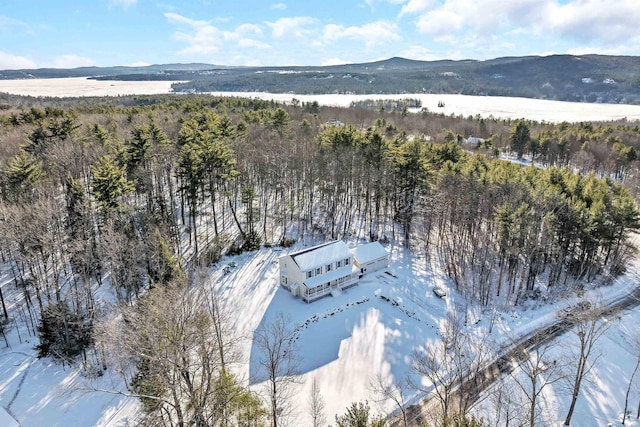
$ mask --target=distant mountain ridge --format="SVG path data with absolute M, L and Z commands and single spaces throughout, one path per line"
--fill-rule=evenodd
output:
M 0 70 L 0 79 L 68 77 L 87 76 L 103 80 L 164 80 L 183 81 L 172 86 L 176 92 L 206 92 L 221 91 L 291 93 L 308 94 L 338 93 L 375 94 L 382 93 L 405 94 L 418 93 L 455 93 L 473 95 L 510 96 L 582 102 L 595 102 L 640 104 L 640 56 L 579 55 L 552 55 L 546 56 L 505 57 L 486 60 L 452 60 L 422 61 L 396 57 L 368 63 L 321 66 L 280 66 L 258 67 L 224 66 L 200 63 L 155 65 L 135 67 L 85 67 L 69 69 Z
M 194 72 L 214 68 L 225 68 L 216 65 L 200 63 L 176 63 L 174 64 L 158 64 L 143 66 L 120 66 L 102 67 L 92 66 L 72 68 L 71 69 L 53 68 L 24 69 L 14 70 L 0 70 L 0 79 L 17 79 L 40 78 L 56 78 L 79 77 L 113 76 L 130 75 L 147 74 L 151 75 L 156 74 L 160 75 L 169 72 Z

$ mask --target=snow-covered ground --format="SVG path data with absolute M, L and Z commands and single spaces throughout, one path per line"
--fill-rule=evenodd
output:
M 622 426 L 621 422 L 625 403 L 625 396 L 629 381 L 640 353 L 637 340 L 640 332 L 637 327 L 640 320 L 640 312 L 636 309 L 623 313 L 619 320 L 614 320 L 606 333 L 596 343 L 593 356 L 595 363 L 593 370 L 589 373 L 582 385 L 571 422 L 571 426 Z M 569 408 L 571 394 L 568 382 L 560 381 L 544 389 L 539 401 L 545 413 L 538 419 L 538 426 L 559 426 L 563 424 Z M 478 416 L 483 418 L 491 425 L 497 425 L 495 400 L 490 398 L 495 395 L 498 388 L 511 391 L 513 396 L 520 391 L 512 376 L 505 376 L 484 394 L 483 399 L 473 411 Z M 553 346 L 544 353 L 546 361 L 567 359 L 579 344 L 575 334 L 567 333 L 551 344 Z M 628 415 L 625 426 L 640 426 L 640 421 L 637 417 L 637 412 L 640 407 L 640 379 L 637 372 L 630 390 L 628 405 Z M 516 369 L 513 374 L 524 385 L 530 384 L 528 378 Z M 528 402 L 525 397 L 521 402 Z
M 327 424 L 332 422 L 335 413 L 343 413 L 350 402 L 368 400 L 376 412 L 394 411 L 393 403 L 379 404 L 369 385 L 379 375 L 388 382 L 403 380 L 410 370 L 411 352 L 438 338 L 438 328 L 447 312 L 465 310 L 462 300 L 443 276 L 427 267 L 424 257 L 397 246 L 387 245 L 393 257 L 389 269 L 365 276 L 359 284 L 334 297 L 327 297 L 308 305 L 278 286 L 278 258 L 285 253 L 306 247 L 301 243 L 290 249 L 278 250 L 266 248 L 226 259 L 210 269 L 208 286 L 220 295 L 235 322 L 235 330 L 244 338 L 241 349 L 246 363 L 241 374 L 257 391 L 262 385 L 251 380 L 257 377 L 257 351 L 253 345 L 253 331 L 261 324 L 282 313 L 290 316 L 292 328 L 298 329 L 298 347 L 301 358 L 300 371 L 302 383 L 297 385 L 295 425 L 303 427 L 310 424 L 307 406 L 312 380 L 316 378 L 326 405 Z M 85 393 L 72 390 L 87 383 L 78 366 L 66 367 L 35 358 L 34 338 L 29 336 L 20 320 L 22 345 L 14 327 L 8 338 L 12 348 L 0 349 L 0 405 L 23 426 L 112 426 L 135 425 L 136 401 L 117 395 L 95 392 Z M 640 313 L 627 315 L 601 345 L 607 350 L 598 365 L 600 396 L 594 391 L 580 398 L 574 425 L 595 425 L 585 421 L 594 419 L 615 421 L 621 412 L 619 395 L 632 368 L 633 357 L 625 353 L 625 341 L 620 337 L 624 329 L 638 324 Z M 538 308 L 523 308 L 499 315 L 492 335 L 498 342 L 506 337 L 525 334 L 554 320 L 557 309 L 574 302 L 569 298 L 554 305 Z M 605 299 L 621 298 L 637 280 L 635 265 L 629 275 L 606 288 Z M 468 334 L 486 334 L 489 319 L 478 310 L 470 310 L 473 320 L 468 327 Z M 107 389 L 123 387 L 116 378 L 105 374 L 94 386 Z M 432 293 L 434 285 L 447 289 L 448 295 L 442 300 Z M 559 397 L 558 414 L 564 413 L 564 401 Z M 4 282 L 3 291 L 10 293 L 12 284 Z M 631 401 L 637 403 L 639 393 L 635 390 Z M 605 399 L 610 390 L 614 390 L 611 399 Z M 413 393 L 408 400 L 420 398 Z
M 451 94 L 404 94 L 392 95 L 378 94 L 356 95 L 329 94 L 323 95 L 309 95 L 285 93 L 245 92 L 212 92 L 217 96 L 227 96 L 246 97 L 289 102 L 294 98 L 304 102 L 317 101 L 320 105 L 349 107 L 351 103 L 368 99 L 420 99 L 422 106 L 432 112 L 466 116 L 477 116 L 515 119 L 522 118 L 555 123 L 559 122 L 604 121 L 617 120 L 625 118 L 631 121 L 640 121 L 640 105 L 580 103 L 510 97 L 475 96 Z M 171 91 L 171 81 L 97 81 L 83 77 L 73 78 L 39 79 L 0 80 L 0 92 L 21 95 L 58 97 L 133 95 L 167 93 Z M 438 107 L 439 103 L 444 103 L 444 107 Z
M 256 360 L 258 356 L 251 339 L 253 330 L 281 313 L 290 316 L 292 327 L 299 329 L 298 346 L 301 359 L 300 370 L 304 381 L 296 395 L 301 397 L 297 425 L 303 426 L 308 420 L 304 410 L 310 391 L 311 379 L 315 377 L 325 399 L 329 422 L 335 413 L 342 413 L 349 402 L 372 398 L 368 385 L 379 375 L 390 380 L 402 380 L 407 373 L 412 349 L 417 348 L 429 340 L 436 339 L 439 321 L 443 318 L 450 300 L 437 298 L 432 291 L 433 283 L 442 283 L 443 279 L 435 276 L 403 249 L 395 249 L 393 256 L 397 260 L 388 271 L 396 277 L 381 271 L 365 276 L 359 285 L 346 290 L 336 297 L 326 297 L 308 305 L 277 285 L 278 271 L 277 258 L 285 252 L 273 252 L 264 249 L 257 253 L 247 254 L 235 259 L 236 267 L 232 274 L 211 276 L 216 288 L 225 299 L 229 312 L 237 313 L 237 329 L 247 338 L 244 351 L 249 361 L 245 377 L 256 378 Z
M 311 102 L 316 101 L 321 105 L 348 107 L 351 103 L 368 99 L 381 100 L 389 99 L 394 100 L 411 98 L 420 100 L 423 108 L 435 113 L 441 113 L 449 115 L 492 117 L 506 119 L 517 119 L 522 118 L 553 123 L 591 121 L 603 121 L 618 120 L 624 118 L 631 121 L 640 121 L 640 105 L 610 104 L 580 103 L 512 97 L 482 96 L 477 96 L 453 94 L 401 94 L 395 95 L 377 94 L 355 95 L 328 94 L 324 95 L 278 94 L 256 92 L 212 92 L 213 95 L 222 96 L 254 97 L 261 99 L 288 102 L 295 98 L 302 102 Z M 443 107 L 438 106 L 440 102 L 444 103 Z M 420 109 L 409 109 L 414 112 Z
M 6 327 L 9 347 L 5 347 L 5 341 L 0 337 L 0 402 L 0 427 L 15 427 L 9 421 L 14 420 L 15 426 L 30 427 L 50 426 L 61 427 L 71 426 L 80 427 L 98 426 L 103 427 L 112 427 L 134 425 L 138 407 L 138 400 L 120 395 L 92 392 L 83 390 L 89 384 L 94 387 L 113 391 L 125 391 L 121 379 L 109 370 L 102 377 L 91 380 L 87 377 L 79 363 L 72 366 L 56 364 L 50 358 L 38 359 L 34 347 L 38 342 L 33 330 L 39 320 L 34 318 L 32 323 L 25 309 L 23 309 L 22 291 L 16 287 L 6 268 L 0 268 L 0 283 L 11 321 Z M 95 361 L 95 352 L 88 351 L 89 360 Z M 98 292 L 105 291 L 103 286 Z
M 134 425 L 138 404 L 136 400 L 121 395 L 82 391 L 88 382 L 80 366 L 62 366 L 49 359 L 36 359 L 37 352 L 33 348 L 35 341 L 34 337 L 24 337 L 21 345 L 15 329 L 7 336 L 11 347 L 0 349 L 0 426 L 5 427 L 12 426 L 9 421 L 11 416 L 16 422 L 15 426 L 32 427 L 48 426 L 53 427 L 85 427 L 92 426 L 109 427 Z M 123 390 L 120 379 L 108 373 L 92 383 L 95 387 L 112 390 Z M 26 335 L 26 328 L 21 332 Z
M 86 77 L 74 77 L 70 78 L 34 79 L 0 80 L 0 92 L 18 95 L 58 97 L 82 97 L 105 96 L 132 95 L 158 94 L 171 92 L 171 85 L 174 81 L 105 81 L 93 80 Z
M 316 379 L 326 402 L 327 421 L 332 421 L 335 413 L 343 413 L 350 402 L 363 400 L 376 401 L 378 397 L 372 391 L 370 385 L 379 375 L 387 382 L 401 382 L 410 372 L 411 353 L 438 337 L 438 329 L 447 312 L 465 310 L 461 297 L 455 294 L 449 282 L 441 275 L 430 270 L 421 258 L 400 247 L 390 247 L 393 260 L 387 272 L 381 271 L 364 277 L 358 286 L 349 289 L 336 297 L 328 297 L 307 305 L 277 285 L 278 271 L 277 260 L 284 252 L 265 249 L 233 258 L 236 268 L 226 275 L 219 269 L 211 275 L 212 284 L 225 301 L 230 311 L 236 313 L 237 329 L 246 337 L 244 353 L 249 362 L 244 373 L 246 378 L 255 378 L 257 351 L 252 345 L 251 332 L 280 313 L 290 315 L 292 327 L 299 329 L 298 346 L 302 361 L 300 368 L 303 381 L 296 394 L 298 411 L 295 425 L 303 426 L 311 423 L 306 408 L 312 381 Z M 506 343 L 508 338 L 527 334 L 554 321 L 559 308 L 575 303 L 575 298 L 569 298 L 556 304 L 537 308 L 522 308 L 498 316 L 491 339 L 498 345 Z M 634 285 L 635 266 L 625 278 L 617 281 L 597 297 L 611 302 L 625 296 Z M 485 336 L 490 319 L 478 310 L 470 310 L 474 321 L 469 323 L 468 333 Z M 577 422 L 593 416 L 613 420 L 618 415 L 601 412 L 610 408 L 593 406 L 576 415 L 576 425 L 591 425 Z M 433 294 L 434 285 L 448 289 L 448 296 L 442 300 Z M 395 410 L 392 402 L 373 406 L 382 413 Z M 620 377 L 614 374 L 606 378 L 614 383 Z M 410 392 L 409 401 L 422 397 Z M 602 359 L 603 369 L 607 370 L 608 360 Z M 605 384 L 603 391 L 612 385 Z

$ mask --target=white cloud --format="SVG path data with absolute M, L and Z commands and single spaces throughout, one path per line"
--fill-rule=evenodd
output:
M 207 21 L 191 19 L 175 13 L 165 13 L 166 19 L 172 24 L 187 28 L 174 33 L 174 38 L 179 41 L 186 43 L 186 47 L 178 52 L 185 55 L 210 55 L 217 54 L 226 47 L 265 49 L 272 48 L 269 44 L 263 42 L 257 39 L 263 36 L 263 30 L 259 25 L 251 24 L 242 24 L 238 26 L 232 31 L 225 31 L 218 28 Z
M 511 0 L 507 2 L 500 0 L 445 0 L 442 4 L 421 0 L 412 0 L 402 9 L 407 13 L 422 12 L 416 22 L 418 28 L 422 33 L 433 34 L 440 33 L 449 26 L 449 32 L 462 30 L 476 33 L 480 37 L 485 37 L 491 34 L 507 29 L 520 28 L 530 29 L 544 20 L 550 19 L 549 14 L 550 6 L 555 4 L 558 0 Z
M 402 16 L 408 14 L 415 14 L 423 11 L 428 9 L 433 6 L 433 0 L 409 0 L 409 2 L 403 5 L 399 15 Z
M 640 8 L 637 0 L 612 0 L 605 2 L 597 0 L 511 0 L 507 3 L 502 0 L 445 0 L 441 4 L 428 0 L 410 0 L 402 8 L 400 14 L 419 13 L 415 23 L 420 32 L 436 37 L 437 41 L 478 46 L 487 45 L 497 38 L 506 38 L 510 35 L 533 36 L 540 42 L 555 45 L 564 40 L 584 42 L 597 48 L 616 49 L 622 44 L 635 45 L 640 44 L 640 34 L 637 30 L 637 24 L 640 20 Z
M 342 33 L 344 32 L 344 26 L 335 24 L 328 24 L 324 26 L 323 39 L 329 41 L 333 41 L 337 40 L 342 37 Z
M 28 34 L 33 34 L 30 26 L 24 22 L 16 19 L 1 15 L 0 16 L 0 30 L 4 30 L 13 31 L 19 29 Z
M 608 46 L 633 40 L 640 41 L 637 25 L 640 20 L 640 6 L 636 0 L 611 0 L 606 3 L 593 0 L 575 0 L 566 4 L 560 5 L 555 4 L 548 8 L 548 29 L 564 36 L 586 41 L 598 41 Z
M 55 58 L 50 66 L 54 68 L 74 68 L 88 66 L 94 66 L 97 64 L 91 58 L 85 57 L 73 54 L 67 54 L 59 56 Z
M 136 4 L 138 0 L 110 0 L 110 2 L 109 2 L 111 6 L 120 6 L 126 9 Z
M 396 24 L 383 21 L 375 21 L 377 22 L 368 23 L 361 26 L 356 26 L 346 27 L 341 25 L 329 24 L 324 27 L 323 39 L 327 41 L 335 41 L 341 38 L 347 38 L 364 42 L 366 47 L 372 47 L 377 45 L 399 40 L 401 38 L 398 33 L 398 28 Z
M 442 37 L 452 32 L 455 32 L 461 29 L 465 23 L 465 18 L 454 12 L 443 8 L 443 9 L 432 10 L 420 16 L 417 21 L 416 24 L 420 32 L 438 37 L 438 36 Z
M 207 21 L 203 21 L 195 20 L 188 18 L 173 12 L 165 12 L 164 15 L 170 23 L 177 24 L 185 24 L 194 27 L 201 27 L 205 26 L 210 25 Z
M 385 3 L 385 2 L 390 4 L 397 5 L 402 4 L 406 2 L 406 0 L 364 0 L 364 2 L 371 10 L 375 10 L 375 7 L 376 3 Z M 365 7 L 361 3 L 360 7 Z
M 181 50 L 179 54 L 213 54 L 218 52 L 225 39 L 224 33 L 217 28 L 206 21 L 190 19 L 175 13 L 168 12 L 164 14 L 168 21 L 173 24 L 187 26 L 190 31 L 186 32 L 178 31 L 174 33 L 174 39 L 187 43 L 187 47 Z
M 13 70 L 18 69 L 32 69 L 37 68 L 35 62 L 25 57 L 21 56 L 14 55 L 6 52 L 0 51 L 0 69 L 4 70 L 11 69 Z
M 252 48 L 265 49 L 269 49 L 272 47 L 268 44 L 260 41 L 248 38 L 240 38 L 237 43 L 238 47 L 243 48 Z
M 270 5 L 270 9 L 274 9 L 283 10 L 287 9 L 287 5 L 284 3 L 275 3 L 277 4 L 272 4 Z
M 94 66 L 96 65 L 95 61 L 90 58 L 81 56 L 74 54 L 66 54 L 55 57 L 51 62 L 39 64 L 28 58 L 0 51 L 0 69 L 33 69 L 42 67 L 59 68 L 75 68 L 85 66 Z
M 272 30 L 272 37 L 277 38 L 294 37 L 299 38 L 306 37 L 312 34 L 313 30 L 308 28 L 316 23 L 316 19 L 309 17 L 284 17 L 286 18 L 281 18 L 274 22 L 265 22 Z
M 258 25 L 252 24 L 242 24 L 235 28 L 235 33 L 239 35 L 246 34 L 253 34 L 261 36 L 263 33 L 262 29 Z

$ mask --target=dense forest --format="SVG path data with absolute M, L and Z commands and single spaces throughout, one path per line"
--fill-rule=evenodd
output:
M 128 385 L 143 397 L 144 408 L 157 421 L 165 416 L 196 420 L 194 425 L 207 425 L 205 419 L 235 419 L 239 425 L 253 425 L 266 414 L 260 403 L 225 370 L 226 342 L 215 301 L 197 302 L 183 290 L 186 282 L 197 286 L 196 267 L 215 264 L 223 254 L 235 254 L 265 246 L 289 246 L 302 238 L 392 241 L 424 254 L 428 262 L 443 268 L 469 303 L 500 309 L 543 297 L 551 302 L 559 295 L 580 289 L 586 281 L 606 284 L 622 273 L 633 250 L 628 236 L 640 226 L 636 199 L 640 191 L 639 161 L 640 127 L 633 123 L 545 123 L 451 116 L 426 112 L 411 114 L 401 108 L 331 108 L 293 100 L 287 105 L 253 99 L 170 95 L 73 100 L 39 99 L 4 96 L 0 118 L 0 250 L 5 272 L 24 295 L 21 308 L 8 314 L 1 293 L 3 334 L 18 315 L 40 336 L 39 354 L 68 362 L 76 358 L 108 364 L 95 342 L 106 342 L 105 313 L 96 293 L 108 287 L 124 317 L 130 361 L 135 368 L 126 371 Z M 171 395 L 158 377 L 167 373 L 152 355 L 170 349 L 181 355 L 186 347 L 201 355 L 212 349 L 220 352 L 219 366 L 203 360 L 197 375 L 208 375 L 234 399 L 211 407 L 194 387 L 179 398 Z M 173 323 L 183 325 L 182 342 L 158 340 L 156 316 L 170 312 L 173 301 L 181 301 L 184 309 Z M 210 337 L 200 336 L 209 327 L 217 332 Z

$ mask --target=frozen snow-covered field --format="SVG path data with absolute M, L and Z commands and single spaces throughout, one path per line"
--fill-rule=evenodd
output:
M 339 95 L 335 94 L 321 95 L 307 95 L 233 92 L 213 92 L 212 94 L 222 96 L 256 97 L 262 99 L 289 102 L 293 97 L 303 102 L 311 102 L 316 101 L 321 105 L 348 107 L 352 102 L 370 99 L 382 100 L 387 99 L 401 99 L 412 98 L 421 100 L 422 108 L 427 108 L 430 112 L 468 116 L 492 117 L 507 119 L 514 119 L 523 118 L 554 123 L 564 122 L 597 121 L 605 121 L 618 120 L 624 118 L 631 121 L 640 121 L 640 105 L 608 104 L 580 103 L 511 97 L 476 96 L 452 94 L 434 94 L 366 95 Z M 437 107 L 440 101 L 444 102 L 445 107 Z
M 19 95 L 53 97 L 82 97 L 105 96 L 132 95 L 159 94 L 171 92 L 172 81 L 106 81 L 92 80 L 85 77 L 76 77 L 72 78 L 32 79 L 0 80 L 0 92 Z
M 640 105 L 578 103 L 510 97 L 497 97 L 448 94 L 352 95 L 338 95 L 332 94 L 322 95 L 276 94 L 260 92 L 213 92 L 212 95 L 247 97 L 288 102 L 295 98 L 303 102 L 317 101 L 320 105 L 348 107 L 353 101 L 369 99 L 395 99 L 416 98 L 421 100 L 423 107 L 433 112 L 466 116 L 475 116 L 517 119 L 522 118 L 551 122 L 610 121 L 625 118 L 631 121 L 640 121 Z M 4 80 L 0 80 L 0 92 L 22 95 L 60 97 L 136 95 L 170 93 L 172 81 L 98 81 L 80 77 L 75 78 Z M 445 107 L 437 107 L 440 101 L 444 102 Z

